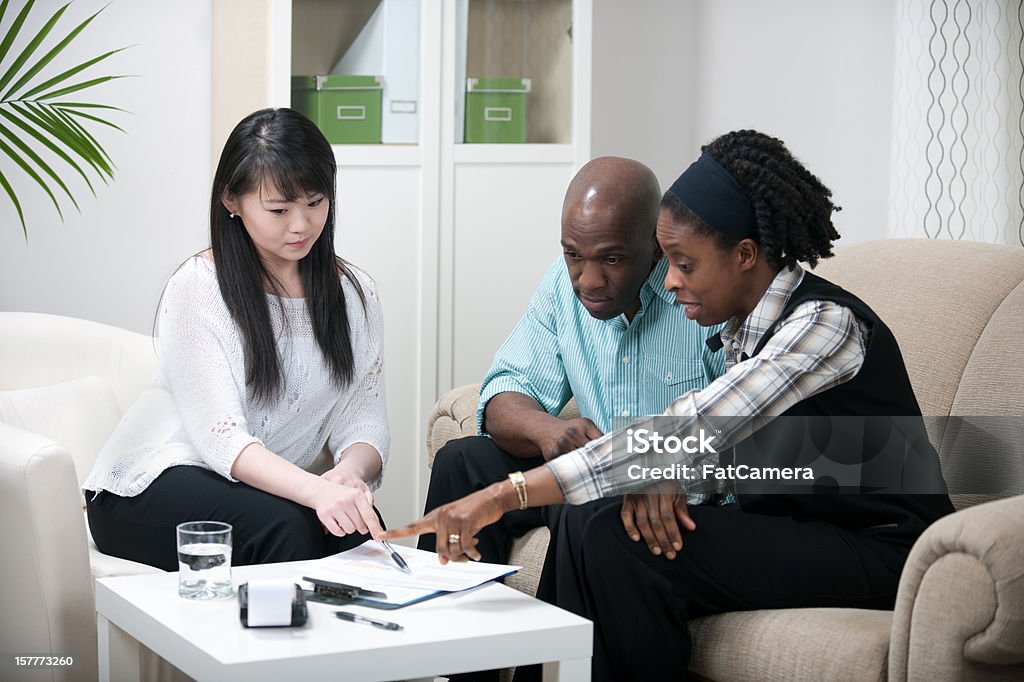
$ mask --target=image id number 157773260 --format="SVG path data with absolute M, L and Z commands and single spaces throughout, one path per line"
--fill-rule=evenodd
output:
M 31 668 L 41 668 L 68 667 L 74 665 L 74 657 L 70 655 L 38 654 L 16 654 L 3 657 L 6 664 L 0 667 Z

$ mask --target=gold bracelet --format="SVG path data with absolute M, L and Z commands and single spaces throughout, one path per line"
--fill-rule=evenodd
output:
M 528 503 L 526 481 L 523 473 L 517 471 L 509 474 L 508 479 L 510 481 L 514 488 L 519 500 L 519 509 L 524 510 L 528 508 Z

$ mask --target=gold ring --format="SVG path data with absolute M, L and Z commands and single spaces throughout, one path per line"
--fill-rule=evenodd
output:
M 459 545 L 461 538 L 460 534 L 456 533 L 451 533 L 448 537 L 448 545 Z

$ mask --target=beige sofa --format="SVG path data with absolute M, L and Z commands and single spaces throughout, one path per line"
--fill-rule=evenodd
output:
M 157 572 L 155 568 L 100 553 L 89 535 L 79 486 L 88 473 L 97 454 L 124 411 L 150 382 L 156 362 L 152 338 L 106 325 L 56 315 L 0 312 L 0 542 L 5 549 L 0 555 L 0 603 L 4 604 L 0 621 L 0 651 L 74 656 L 74 667 L 27 671 L 2 669 L 0 679 L 94 680 L 98 677 L 94 578 Z M 146 650 L 142 651 L 140 675 L 143 680 L 188 679 L 179 671 Z
M 97 454 L 128 407 L 151 382 L 156 363 L 153 337 L 107 325 L 64 316 L 0 311 L 0 545 L 6 549 L 0 556 L 0 605 L 0 652 L 72 654 L 78 663 L 72 668 L 54 668 L 52 678 L 36 670 L 13 679 L 96 680 L 98 675 L 94 578 L 158 572 L 155 568 L 101 553 L 88 531 L 80 485 L 90 471 Z M 190 678 L 143 647 L 139 673 L 143 681 L 173 682 Z M 310 469 L 319 473 L 330 467 L 330 456 L 325 450 Z M 15 671 L 0 668 L 0 679 L 7 680 Z
M 732 613 L 692 620 L 690 628 L 694 643 L 691 671 L 700 677 L 717 680 L 963 680 L 1024 679 L 1024 494 L 978 504 L 978 497 L 956 496 L 958 512 L 935 523 L 915 544 L 902 575 L 894 612 L 847 609 L 794 609 Z M 883 240 L 838 248 L 835 258 L 822 262 L 815 271 L 861 296 L 890 325 L 900 343 L 917 396 L 925 415 L 1024 416 L 1024 248 L 960 242 L 923 240 Z M 1004 471 L 1011 490 L 1024 490 L 1024 438 L 982 458 L 949 433 L 932 433 L 948 480 L 970 475 L 977 460 Z M 427 442 L 430 459 L 448 439 L 474 434 L 478 386 L 462 386 L 442 395 L 429 419 Z M 538 529 L 514 543 L 511 561 L 527 568 L 508 582 L 533 593 L 547 542 L 547 529 Z

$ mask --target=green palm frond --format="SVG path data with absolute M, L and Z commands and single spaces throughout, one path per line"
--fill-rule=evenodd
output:
M 26 240 L 28 235 L 23 206 L 10 180 L 9 168 L 28 177 L 42 188 L 63 220 L 58 194 L 67 197 L 77 210 L 78 202 L 62 178 L 61 171 L 69 169 L 80 175 L 94 196 L 96 192 L 90 175 L 106 183 L 113 178 L 114 164 L 108 153 L 85 126 L 92 125 L 108 127 L 125 132 L 120 126 L 103 117 L 110 112 L 126 113 L 123 109 L 106 104 L 63 100 L 66 95 L 82 93 L 105 83 L 125 77 L 120 75 L 94 76 L 75 81 L 77 75 L 128 48 L 114 49 L 65 69 L 55 76 L 41 76 L 47 66 L 62 56 L 67 48 L 104 9 L 97 11 L 72 29 L 50 47 L 44 47 L 71 2 L 58 8 L 34 35 L 23 35 L 23 28 L 37 0 L 27 0 L 0 40 L 0 157 L 5 157 L 14 163 L 4 165 L 4 172 L 0 174 L 0 186 L 16 208 Z M 0 27 L 4 24 L 10 0 L 0 0 Z M 28 40 L 16 54 L 12 49 L 16 44 Z

